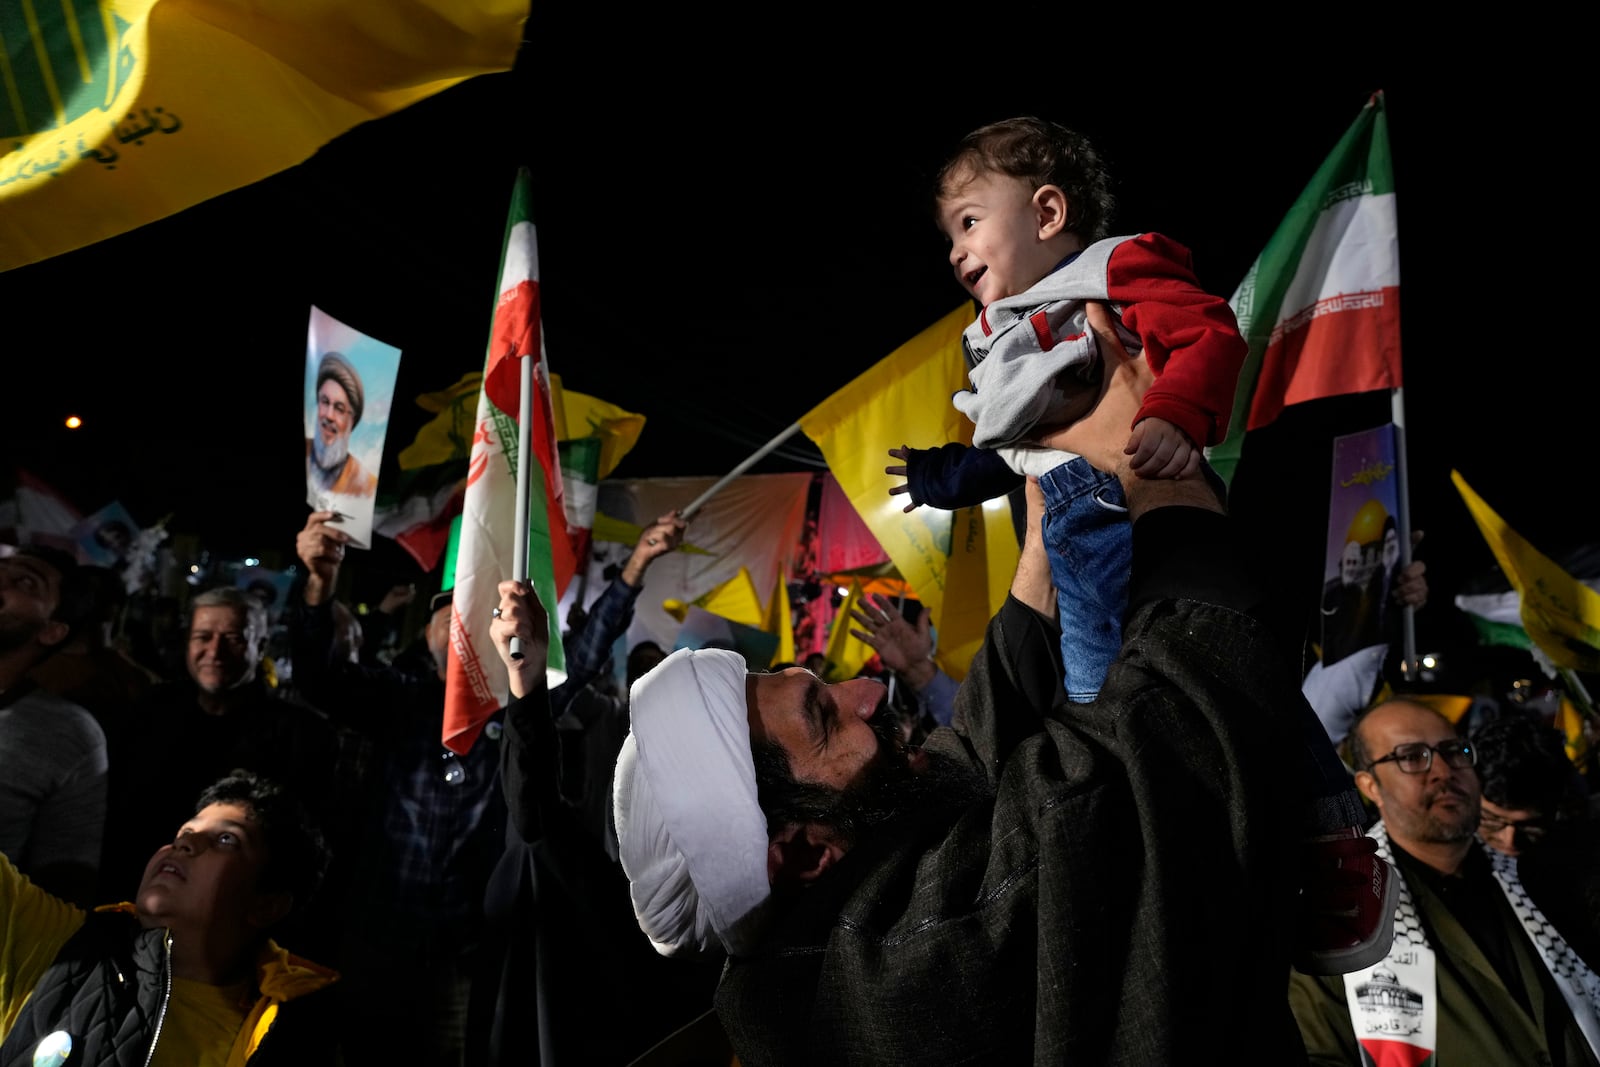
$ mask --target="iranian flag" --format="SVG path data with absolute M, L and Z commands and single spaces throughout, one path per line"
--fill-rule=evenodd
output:
M 456 753 L 467 753 L 487 721 L 507 700 L 506 675 L 489 633 L 493 610 L 499 604 L 498 582 L 513 577 L 526 577 L 548 612 L 550 636 L 546 678 L 552 687 L 566 680 L 557 605 L 577 566 L 566 526 L 548 366 L 542 346 L 536 234 L 530 216 L 530 177 L 525 168 L 519 170 L 511 200 L 499 274 L 499 285 L 473 435 L 453 579 L 454 592 L 442 743 Z M 516 575 L 518 522 L 517 507 L 519 462 L 528 461 L 525 558 L 527 575 Z M 522 457 L 519 416 L 525 388 L 530 390 L 529 456 Z
M 1393 173 L 1382 91 L 1376 92 L 1298 198 L 1230 300 L 1250 349 L 1238 380 L 1229 435 L 1207 453 L 1211 464 L 1229 483 L 1238 464 L 1244 434 L 1272 423 L 1287 406 L 1328 397 L 1401 387 L 1398 232 Z

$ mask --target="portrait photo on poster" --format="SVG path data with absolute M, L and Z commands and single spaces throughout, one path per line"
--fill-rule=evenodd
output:
M 362 333 L 313 306 L 310 313 L 305 372 L 305 451 L 307 502 L 314 510 L 333 510 L 340 516 L 330 524 L 349 534 L 351 546 L 370 549 L 379 470 L 402 351 Z
M 140 527 L 120 501 L 114 500 L 72 526 L 71 535 L 75 543 L 79 562 L 103 567 L 116 568 L 126 559 L 140 531 Z
M 1372 429 L 1335 438 L 1322 609 L 1322 664 L 1331 665 L 1359 651 L 1382 644 L 1388 595 L 1398 572 L 1400 555 L 1399 502 L 1394 425 L 1387 423 Z

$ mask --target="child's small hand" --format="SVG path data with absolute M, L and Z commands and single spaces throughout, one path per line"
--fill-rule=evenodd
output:
M 1181 429 L 1167 421 L 1156 417 L 1146 417 L 1136 424 L 1124 450 L 1132 458 L 1129 463 L 1130 469 L 1140 477 L 1154 479 L 1172 479 L 1191 476 L 1199 471 L 1201 452 Z
M 907 463 L 910 451 L 908 446 L 902 446 L 898 448 L 892 448 L 888 450 L 891 457 L 901 460 L 900 464 L 885 466 L 885 473 L 891 476 L 903 478 L 907 477 Z M 890 496 L 905 494 L 910 492 L 909 481 L 893 486 L 889 489 Z M 903 507 L 903 511 L 909 513 L 918 507 L 919 503 L 913 499 Z

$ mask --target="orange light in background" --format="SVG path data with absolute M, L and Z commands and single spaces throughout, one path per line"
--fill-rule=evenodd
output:
M 82 426 L 82 419 L 75 415 L 70 415 L 65 419 L 65 424 L 68 429 L 77 429 Z

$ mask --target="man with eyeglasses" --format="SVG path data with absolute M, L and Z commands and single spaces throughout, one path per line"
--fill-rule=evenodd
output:
M 1290 1001 L 1313 1063 L 1344 1064 L 1433 1061 L 1442 1064 L 1549 1064 L 1565 1067 L 1600 1064 L 1600 980 L 1552 929 L 1521 887 L 1512 859 L 1486 849 L 1477 836 L 1481 796 L 1474 749 L 1444 716 L 1426 705 L 1402 698 L 1384 702 L 1364 712 L 1351 729 L 1351 750 L 1357 786 L 1381 817 L 1368 832 L 1402 877 L 1391 954 L 1373 967 L 1342 976 L 1319 977 L 1290 973 Z
M 1477 834 L 1486 845 L 1516 859 L 1516 869 L 1523 886 L 1564 939 L 1592 968 L 1600 967 L 1600 796 L 1594 795 L 1567 753 L 1565 736 L 1559 728 L 1535 714 L 1514 707 L 1473 727 L 1470 737 L 1478 752 L 1477 772 L 1482 784 L 1482 814 Z

